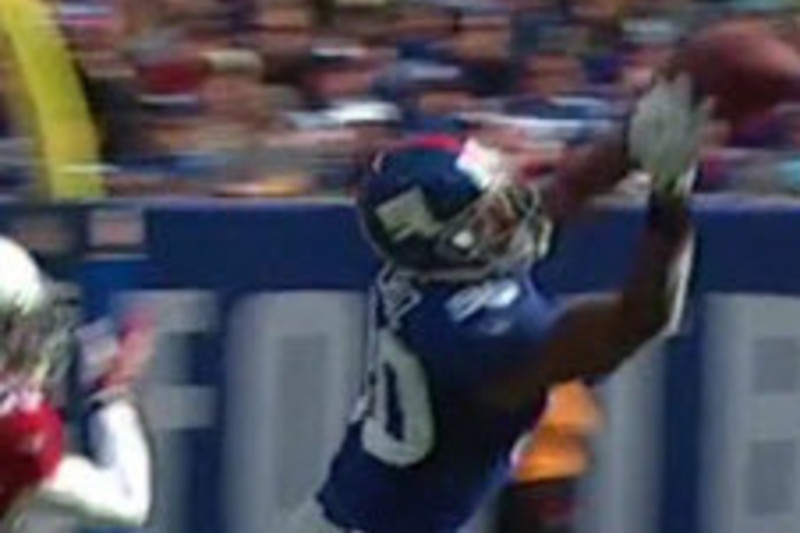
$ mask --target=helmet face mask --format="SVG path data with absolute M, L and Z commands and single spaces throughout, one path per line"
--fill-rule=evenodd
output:
M 536 191 L 513 183 L 507 183 L 488 192 L 463 213 L 446 224 L 438 245 L 439 253 L 465 266 L 471 265 L 485 273 L 508 270 L 530 264 L 543 255 L 545 245 L 549 238 L 548 223 L 543 215 Z
M 0 367 L 3 371 L 27 377 L 37 381 L 48 382 L 59 378 L 67 363 L 70 350 L 72 323 L 69 311 L 61 306 L 51 304 L 31 312 L 6 312 L 0 319 Z

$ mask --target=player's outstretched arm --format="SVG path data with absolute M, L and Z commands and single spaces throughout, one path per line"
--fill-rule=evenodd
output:
M 543 347 L 541 361 L 536 372 L 543 384 L 549 385 L 578 378 L 600 377 L 611 372 L 650 341 L 677 329 L 683 307 L 691 267 L 694 241 L 686 201 L 653 196 L 648 209 L 648 223 L 643 232 L 631 273 L 622 289 L 619 293 L 605 297 L 578 299 L 567 305 L 552 335 Z
M 693 247 L 693 234 L 685 201 L 653 196 L 650 203 L 647 226 L 643 232 L 632 271 L 621 291 L 613 295 L 577 298 L 567 304 L 547 337 L 540 346 L 532 347 L 531 357 L 486 390 L 485 399 L 491 404 L 505 408 L 512 408 L 527 402 L 546 387 L 580 378 L 586 379 L 604 376 L 613 371 L 650 341 L 676 327 L 681 314 L 690 271 Z
M 692 99 L 691 82 L 686 76 L 671 80 L 663 80 L 639 101 L 630 122 L 626 143 L 629 155 L 636 165 L 653 176 L 653 187 L 647 209 L 646 223 L 631 274 L 620 291 L 613 296 L 579 299 L 567 305 L 547 337 L 537 346 L 531 347 L 531 357 L 487 389 L 487 400 L 498 405 L 512 407 L 526 402 L 549 386 L 574 379 L 599 377 L 611 372 L 648 342 L 677 323 L 683 304 L 692 261 L 693 237 L 688 200 L 694 180 L 699 142 L 711 111 L 710 102 L 695 104 Z
M 83 353 L 85 366 L 94 368 L 87 380 L 90 396 L 89 401 L 94 407 L 90 416 L 90 435 L 96 454 L 95 458 L 73 455 L 65 455 L 54 473 L 39 489 L 34 496 L 35 504 L 57 509 L 76 517 L 86 525 L 126 526 L 135 527 L 143 525 L 149 517 L 152 499 L 152 476 L 151 453 L 139 412 L 133 401 L 133 386 L 153 352 L 153 324 L 140 314 L 129 316 L 118 342 L 102 327 L 90 326 L 79 336 L 84 346 Z
M 600 136 L 587 145 L 572 152 L 562 160 L 556 172 L 542 187 L 542 199 L 548 216 L 556 222 L 567 220 L 580 214 L 592 200 L 613 190 L 615 186 L 629 175 L 631 167 L 626 146 L 624 129 L 620 128 Z

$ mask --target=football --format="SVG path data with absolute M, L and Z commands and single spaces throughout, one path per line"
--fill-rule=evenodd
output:
M 715 98 L 716 117 L 736 123 L 766 111 L 779 102 L 800 97 L 800 53 L 767 25 L 750 21 L 732 21 L 710 26 L 690 36 L 676 50 L 666 66 L 665 72 L 669 76 L 682 72 L 690 74 L 699 97 L 710 96 Z

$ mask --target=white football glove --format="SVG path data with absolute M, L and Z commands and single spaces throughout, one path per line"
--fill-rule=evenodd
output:
M 700 145 L 713 108 L 713 101 L 709 98 L 698 104 L 693 99 L 691 81 L 688 75 L 682 74 L 671 80 L 661 79 L 644 95 L 639 99 L 630 118 L 627 135 L 629 154 L 643 171 L 652 176 L 654 192 L 669 195 L 685 195 L 691 192 L 694 182 Z

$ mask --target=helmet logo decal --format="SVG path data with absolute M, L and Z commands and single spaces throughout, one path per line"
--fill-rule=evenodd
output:
M 380 205 L 376 210 L 377 215 L 387 232 L 397 241 L 402 241 L 415 236 L 430 238 L 436 236 L 441 229 L 441 224 L 435 220 L 426 203 L 423 193 L 419 187 L 414 187 Z

